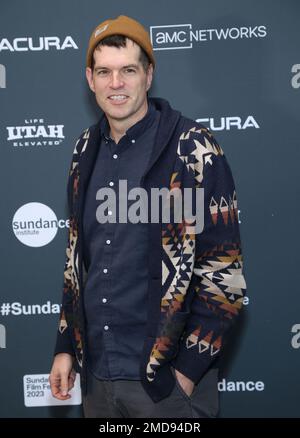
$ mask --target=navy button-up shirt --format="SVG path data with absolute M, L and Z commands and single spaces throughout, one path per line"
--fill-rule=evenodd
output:
M 97 158 L 87 191 L 84 212 L 84 258 L 89 271 L 84 293 L 85 312 L 87 321 L 88 365 L 95 376 L 100 379 L 119 379 L 140 380 L 139 369 L 140 357 L 146 333 L 148 273 L 147 259 L 148 255 L 148 232 L 146 223 L 118 223 L 119 208 L 116 209 L 116 223 L 99 223 L 96 216 L 97 207 L 104 202 L 96 199 L 96 194 L 100 188 L 110 188 L 114 190 L 117 207 L 119 203 L 119 180 L 127 180 L 127 191 L 140 186 L 141 178 L 145 171 L 150 157 L 159 121 L 160 114 L 150 103 L 148 111 L 143 119 L 129 129 L 117 145 L 109 136 L 108 121 L 104 119 L 100 129 L 103 133 Z M 104 215 L 111 215 L 111 219 L 115 217 L 113 209 L 108 206 Z M 127 201 L 128 207 L 137 201 Z

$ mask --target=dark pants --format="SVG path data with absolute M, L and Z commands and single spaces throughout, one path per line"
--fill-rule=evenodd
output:
M 83 402 L 84 414 L 86 418 L 192 418 L 197 418 L 216 417 L 218 410 L 218 391 L 217 387 L 218 379 L 218 369 L 210 369 L 195 387 L 191 396 L 187 396 L 176 379 L 176 384 L 170 395 L 157 403 L 153 402 L 144 389 L 139 381 L 121 380 L 110 381 L 98 380 L 88 371 L 87 394 L 83 398 Z

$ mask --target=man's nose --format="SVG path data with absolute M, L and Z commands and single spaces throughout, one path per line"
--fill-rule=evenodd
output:
M 112 72 L 111 83 L 111 87 L 115 89 L 117 89 L 123 87 L 124 83 L 124 82 L 119 72 Z

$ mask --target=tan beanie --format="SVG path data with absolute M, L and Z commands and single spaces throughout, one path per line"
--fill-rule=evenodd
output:
M 108 19 L 97 26 L 90 37 L 86 61 L 86 65 L 91 68 L 92 64 L 93 51 L 100 41 L 109 36 L 116 35 L 122 35 L 131 39 L 144 49 L 154 67 L 155 67 L 155 60 L 153 52 L 153 49 L 149 35 L 145 28 L 137 21 L 127 16 L 122 15 L 115 19 Z

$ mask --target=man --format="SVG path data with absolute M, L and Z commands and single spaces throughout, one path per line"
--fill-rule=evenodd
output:
M 88 84 L 104 114 L 98 123 L 82 133 L 75 146 L 68 185 L 70 224 L 64 279 L 63 301 L 54 360 L 50 380 L 53 397 L 66 401 L 74 383 L 76 366 L 80 371 L 85 417 L 215 417 L 218 409 L 218 378 L 217 359 L 223 349 L 225 335 L 241 308 L 245 287 L 243 275 L 236 196 L 233 179 L 222 150 L 207 129 L 173 110 L 165 100 L 148 98 L 155 62 L 152 46 L 147 32 L 137 21 L 125 16 L 103 22 L 94 30 L 89 42 L 86 73 Z M 193 217 L 191 211 L 176 221 L 176 200 L 180 199 L 187 204 L 186 188 L 192 190 L 194 201 L 197 188 L 204 191 L 204 202 Z M 172 214 L 165 220 L 161 208 L 157 220 L 152 220 L 155 212 L 150 193 L 154 189 L 164 189 L 169 193 L 163 200 L 164 208 L 168 204 Z M 138 190 L 143 200 L 136 209 L 131 197 L 125 198 L 120 185 L 125 182 L 128 190 Z M 136 214 L 134 220 L 124 219 L 124 200 Z M 201 231 L 196 231 L 196 221 L 203 216 L 204 222 Z

